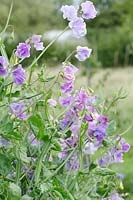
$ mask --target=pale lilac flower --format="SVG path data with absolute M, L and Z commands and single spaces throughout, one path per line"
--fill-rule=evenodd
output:
M 71 6 L 66 5 L 61 7 L 61 12 L 63 12 L 63 18 L 69 20 L 70 21 L 75 19 L 76 17 L 77 19 L 77 13 L 78 9 L 74 6 L 70 5 Z
M 122 149 L 123 152 L 128 152 L 130 148 L 130 145 L 127 143 L 125 143 L 125 139 L 123 138 L 121 138 L 120 142 Z
M 117 175 L 116 178 L 121 179 L 121 180 L 125 178 L 125 175 L 121 173 Z
M 34 44 L 34 48 L 38 51 L 42 51 L 44 49 L 43 42 L 38 43 Z
M 74 81 L 75 79 L 75 74 L 78 70 L 78 68 L 71 64 L 70 66 L 66 66 L 65 64 L 64 69 L 64 79 L 68 81 Z
M 60 105 L 64 106 L 68 106 L 72 103 L 73 99 L 71 96 L 63 97 L 62 98 L 60 95 L 59 100 Z
M 85 143 L 84 153 L 89 155 L 93 155 L 97 150 L 97 147 L 93 144 L 95 143 L 89 142 L 86 144 Z
M 35 44 L 40 42 L 41 41 L 41 37 L 43 36 L 40 35 L 33 35 L 31 39 L 31 42 Z
M 43 142 L 39 142 L 36 138 L 34 134 L 31 132 L 30 135 L 30 140 L 32 145 L 35 146 L 39 145 L 40 143 L 40 145 L 45 144 Z
M 49 99 L 48 102 L 51 106 L 56 106 L 57 104 L 57 102 L 53 99 Z
M 82 88 L 81 89 L 77 95 L 76 98 L 76 102 L 78 102 L 80 104 L 85 104 L 87 100 L 87 95 L 86 91 Z
M 74 56 L 80 61 L 84 61 L 88 58 L 89 58 L 90 55 L 92 51 L 92 49 L 87 48 L 89 47 L 84 47 L 78 46 L 77 49 L 77 54 Z
M 22 101 L 18 103 L 11 103 L 10 105 L 10 109 L 9 113 L 12 115 L 16 115 L 14 116 L 16 117 L 20 120 L 26 120 L 30 115 L 26 113 L 25 109 L 26 111 L 26 109 L 25 105 L 23 101 Z
M 108 154 L 103 158 L 101 158 L 98 162 L 99 166 L 104 167 L 108 165 L 109 163 L 110 165 L 111 160 L 111 156 L 112 155 Z
M 8 140 L 4 139 L 1 135 L 0 138 L 0 146 L 3 145 L 1 146 L 5 146 L 5 147 L 10 145 L 11 144 Z
M 110 200 L 124 200 L 124 199 L 120 197 L 118 193 L 114 193 L 114 194 L 110 196 Z
M 30 135 L 30 140 L 32 145 L 35 146 L 39 144 L 39 141 L 36 139 L 34 134 L 32 132 Z
M 15 53 L 16 56 L 22 59 L 30 57 L 30 48 L 31 48 L 30 44 L 29 44 L 25 42 L 26 43 L 19 43 L 19 46 L 18 44 L 17 49 Z
M 44 49 L 43 42 L 41 42 L 41 37 L 43 36 L 39 35 L 33 35 L 31 41 L 34 45 L 34 48 L 38 51 L 43 50 Z
M 12 73 L 14 78 L 14 83 L 18 84 L 16 85 L 21 85 L 25 82 L 26 78 L 25 71 L 22 67 L 22 65 L 18 65 L 18 66 L 15 70 L 14 69 Z
M 74 86 L 73 82 L 68 82 L 64 83 L 61 87 L 61 90 L 62 92 L 68 94 L 66 93 L 71 93 L 74 87 Z
M 0 56 L 0 76 L 5 76 L 7 73 L 7 69 L 6 68 L 8 65 L 8 63 L 6 59 L 2 56 Z
M 76 19 L 70 22 L 69 21 L 69 26 L 72 30 L 73 36 L 77 38 L 80 38 L 85 36 L 87 32 L 86 28 L 86 24 L 82 18 L 76 18 Z
M 124 162 L 123 159 L 123 154 L 121 150 L 114 148 L 112 153 L 114 156 L 114 160 L 111 162 L 116 163 L 120 163 Z
M 53 161 L 53 157 L 50 155 L 48 159 L 49 162 L 52 162 Z
M 68 160 L 66 164 L 68 165 L 66 165 L 69 170 L 72 171 L 78 170 L 80 166 L 78 159 L 76 155 L 73 156 Z
M 96 17 L 97 13 L 97 12 L 94 5 L 91 1 L 87 1 L 81 4 L 81 5 L 83 13 L 82 17 L 86 19 L 92 19 Z

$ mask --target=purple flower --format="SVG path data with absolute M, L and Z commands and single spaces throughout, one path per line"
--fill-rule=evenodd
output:
M 18 44 L 17 49 L 15 53 L 17 57 L 21 58 L 22 59 L 30 57 L 30 48 L 31 48 L 30 44 L 26 43 L 19 43 L 19 46 Z
M 31 39 L 31 42 L 35 44 L 40 42 L 41 41 L 41 37 L 43 36 L 40 35 L 33 35 Z
M 40 35 L 33 35 L 31 41 L 34 45 L 34 48 L 38 51 L 43 50 L 44 49 L 43 42 L 39 42 L 41 41 L 41 37 L 43 36 Z
M 89 122 L 93 121 L 93 117 L 89 114 L 85 114 L 84 119 L 85 121 Z
M 74 81 L 75 79 L 75 75 L 74 75 L 78 70 L 78 68 L 73 65 L 69 65 L 71 66 L 64 66 L 64 79 L 68 81 Z
M 92 19 L 96 17 L 97 13 L 97 12 L 94 5 L 91 1 L 87 1 L 81 4 L 81 5 L 83 13 L 82 17 L 86 19 Z
M 74 87 L 74 86 L 73 82 L 68 82 L 64 83 L 61 87 L 61 91 L 64 93 L 68 93 L 72 92 L 72 91 Z
M 120 197 L 118 193 L 114 193 L 114 194 L 110 196 L 110 200 L 124 200 L 124 199 Z
M 77 38 L 80 38 L 85 36 L 87 32 L 86 28 L 86 24 L 82 18 L 76 18 L 76 19 L 70 22 L 69 21 L 69 26 L 72 30 L 73 36 Z
M 123 154 L 121 150 L 113 148 L 115 149 L 114 155 L 114 159 L 113 162 L 116 163 L 120 163 L 124 162 L 123 159 Z
M 0 76 L 3 76 L 7 74 L 7 69 L 6 68 L 8 65 L 8 63 L 6 59 L 2 56 L 0 56 Z
M 81 89 L 78 94 L 76 98 L 76 102 L 78 102 L 80 104 L 85 104 L 87 100 L 87 94 L 85 90 L 81 88 Z
M 120 142 L 122 149 L 123 152 L 128 152 L 130 148 L 130 145 L 127 143 L 125 143 L 125 139 L 123 138 L 121 138 Z
M 125 175 L 121 173 L 117 175 L 116 178 L 121 179 L 121 180 L 124 179 Z
M 10 145 L 11 143 L 5 139 L 1 136 L 0 137 L 0 146 L 3 145 L 1 146 L 5 146 L 5 147 Z
M 74 171 L 79 169 L 80 165 L 78 161 L 78 159 L 75 155 L 71 157 L 72 158 L 68 160 L 66 164 L 68 165 L 66 165 L 67 167 L 70 171 Z
M 75 19 L 76 17 L 77 19 L 77 13 L 78 9 L 74 6 L 71 5 L 71 6 L 66 5 L 61 7 L 61 12 L 63 12 L 63 18 L 69 20 L 70 21 Z
M 88 58 L 89 58 L 90 55 L 92 51 L 92 49 L 87 48 L 89 47 L 84 47 L 78 46 L 77 49 L 77 54 L 74 56 L 80 61 L 84 61 Z
M 99 166 L 103 167 L 107 166 L 110 162 L 111 161 L 111 157 L 108 153 L 104 158 L 101 158 L 98 162 Z
M 34 134 L 31 132 L 30 137 L 31 144 L 34 146 L 36 146 L 40 144 L 40 145 L 45 144 L 43 142 L 39 142 L 36 138 Z
M 18 67 L 14 70 L 13 70 L 12 74 L 13 72 L 14 82 L 15 83 L 18 85 L 22 85 L 25 81 L 26 80 L 25 71 L 22 67 L 22 65 L 18 65 Z
M 38 43 L 34 44 L 34 48 L 38 51 L 42 51 L 44 49 L 43 42 Z
M 97 126 L 95 132 L 93 134 L 95 138 L 96 136 L 96 139 L 100 142 L 104 140 L 104 139 L 107 135 L 106 130 L 105 132 L 105 128 L 104 130 L 101 126 Z
M 48 102 L 51 106 L 56 106 L 57 104 L 57 102 L 53 99 L 49 99 Z
M 16 117 L 20 120 L 25 120 L 31 115 L 29 115 L 25 112 L 26 108 L 24 102 L 22 101 L 18 103 L 11 103 L 10 105 L 10 109 L 9 113 L 13 115 L 15 115 L 15 117 Z
M 68 106 L 72 103 L 73 99 L 71 96 L 69 96 L 65 97 L 65 98 L 60 96 L 59 99 L 60 104 L 63 106 Z

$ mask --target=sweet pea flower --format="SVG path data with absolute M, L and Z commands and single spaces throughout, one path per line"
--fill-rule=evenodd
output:
M 123 152 L 128 152 L 130 148 L 130 145 L 127 143 L 125 143 L 125 139 L 123 138 L 121 138 L 120 142 L 122 149 Z
M 56 106 L 57 104 L 57 102 L 53 99 L 49 99 L 48 102 L 51 106 Z
M 86 154 L 92 155 L 97 151 L 97 147 L 93 144 L 95 143 L 89 142 L 85 145 L 84 152 Z
M 31 131 L 30 136 L 30 138 L 29 138 L 32 145 L 35 146 L 39 145 L 40 144 L 41 145 L 45 143 L 38 141 L 33 133 Z
M 31 41 L 34 45 L 34 48 L 38 51 L 39 51 L 44 49 L 43 42 L 41 42 L 41 37 L 43 36 L 39 35 L 33 35 L 31 39 Z
M 81 5 L 83 13 L 82 17 L 86 19 L 92 19 L 96 17 L 97 13 L 97 12 L 94 5 L 91 1 L 87 1 L 81 4 Z
M 1 136 L 0 137 L 0 147 L 1 145 L 5 147 L 10 145 L 11 143 L 5 139 Z
M 26 80 L 25 71 L 22 67 L 22 65 L 18 65 L 18 66 L 15 70 L 14 69 L 12 73 L 14 78 L 14 83 L 16 83 L 18 85 L 22 85 L 25 81 Z
M 61 7 L 61 12 L 63 12 L 63 18 L 68 20 L 71 21 L 75 19 L 76 17 L 77 19 L 77 14 L 78 10 L 75 6 L 69 5 L 71 6 L 66 5 Z
M 74 81 L 75 79 L 75 74 L 78 70 L 78 68 L 71 64 L 70 66 L 64 66 L 64 79 L 68 81 Z
M 9 113 L 12 115 L 16 115 L 14 116 L 16 117 L 20 120 L 26 120 L 30 115 L 26 113 L 25 109 L 26 111 L 26 109 L 25 105 L 23 101 L 22 101 L 18 103 L 11 103 L 10 105 L 10 109 Z
M 15 53 L 15 54 L 17 57 L 22 59 L 30 57 L 30 48 L 31 48 L 30 44 L 29 44 L 25 42 L 26 43 L 19 43 L 18 47 L 17 45 L 17 49 Z
M 31 39 L 31 42 L 35 44 L 35 43 L 39 43 L 41 39 L 42 36 L 40 35 L 33 35 Z
M 110 200 L 124 200 L 124 199 L 120 197 L 118 193 L 114 193 L 114 194 L 110 196 Z
M 5 76 L 7 73 L 7 69 L 6 68 L 8 65 L 8 63 L 6 59 L 4 58 L 6 57 L 0 56 L 0 76 Z
M 62 92 L 67 94 L 71 93 L 74 88 L 74 86 L 73 82 L 67 82 L 65 83 L 61 86 L 61 90 Z
M 72 33 L 74 37 L 79 38 L 84 37 L 85 36 L 87 32 L 86 28 L 86 24 L 82 18 L 80 17 L 81 18 L 76 18 L 76 19 L 71 21 L 70 23 L 69 21 L 69 26 L 72 30 Z
M 84 47 L 78 46 L 77 49 L 77 54 L 74 56 L 80 61 L 84 61 L 88 58 L 89 58 L 90 55 L 92 51 L 92 49 L 87 48 L 89 47 Z
M 60 105 L 64 106 L 68 106 L 72 103 L 73 99 L 71 96 L 69 96 L 65 97 L 65 98 L 60 96 L 59 99 L 59 101 Z

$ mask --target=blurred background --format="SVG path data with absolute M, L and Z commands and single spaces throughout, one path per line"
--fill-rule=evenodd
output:
M 84 84 L 91 86 L 101 97 L 105 98 L 107 102 L 111 99 L 113 95 L 116 95 L 117 91 L 121 91 L 121 96 L 120 101 L 110 112 L 109 117 L 114 119 L 115 116 L 117 123 L 118 132 L 126 132 L 125 136 L 131 145 L 131 150 L 125 158 L 125 162 L 115 167 L 120 174 L 124 174 L 124 185 L 125 189 L 121 192 L 127 193 L 127 199 L 133 200 L 133 147 L 132 149 L 133 141 L 133 129 L 132 125 L 133 115 L 133 43 L 133 0 L 93 0 L 98 12 L 98 16 L 93 20 L 87 20 L 87 26 L 88 32 L 87 36 L 80 41 L 72 38 L 70 31 L 68 31 L 53 45 L 43 57 L 41 61 L 47 63 L 51 72 L 54 73 L 67 56 L 74 50 L 77 45 L 83 45 L 93 49 L 93 53 L 89 59 L 81 64 L 77 63 L 76 59 L 72 57 L 71 61 L 76 65 L 80 66 L 81 71 L 77 78 Z M 24 41 L 33 34 L 39 34 L 43 35 L 44 47 L 58 34 L 66 27 L 68 22 L 63 19 L 60 10 L 61 5 L 70 4 L 78 5 L 81 1 L 77 0 L 13 0 L 13 9 L 10 21 L 10 25 L 5 35 L 4 36 L 5 44 L 8 44 L 7 49 L 8 55 L 10 56 L 13 50 L 20 41 Z M 9 10 L 12 0 L 0 0 L 0 32 L 5 25 Z M 77 86 L 78 88 L 79 81 L 77 81 Z M 27 63 L 31 61 L 28 58 Z M 126 99 L 123 98 L 127 95 Z

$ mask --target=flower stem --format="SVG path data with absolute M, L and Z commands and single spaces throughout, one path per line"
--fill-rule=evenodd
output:
M 19 181 L 21 169 L 21 160 L 19 159 L 17 160 L 16 173 L 16 184 L 19 185 Z
M 41 154 L 37 163 L 37 166 L 35 172 L 35 183 L 38 184 L 41 171 L 42 165 L 42 161 L 46 159 L 46 156 L 50 148 L 51 140 L 46 144 L 47 143 L 45 143 L 42 150 Z

